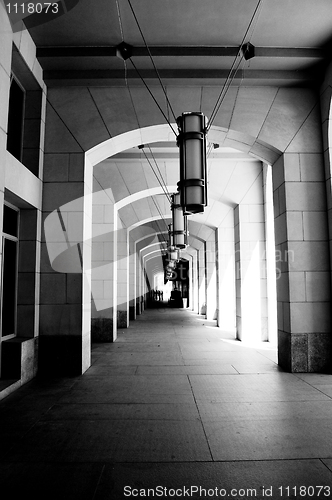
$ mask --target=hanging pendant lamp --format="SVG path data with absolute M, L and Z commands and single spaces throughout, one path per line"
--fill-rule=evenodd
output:
M 177 124 L 180 132 L 177 138 L 177 144 L 180 150 L 180 179 L 178 186 L 181 198 L 181 205 L 185 215 L 204 212 L 204 208 L 207 204 L 207 179 L 206 156 L 206 118 L 201 112 L 186 112 L 177 118 Z
M 174 246 L 173 228 L 173 224 L 169 224 L 168 228 L 168 234 L 169 238 L 168 239 L 167 256 L 167 260 L 170 261 L 179 261 L 180 257 L 180 250 Z
M 180 192 L 172 195 L 172 216 L 173 224 L 172 222 L 173 246 L 177 249 L 182 249 L 186 248 L 187 244 L 187 218 L 184 214 L 183 209 L 180 203 Z

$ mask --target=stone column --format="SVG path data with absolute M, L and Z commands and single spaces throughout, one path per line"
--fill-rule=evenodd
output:
M 236 287 L 237 313 L 236 322 L 237 334 L 239 339 L 246 342 L 257 342 L 267 340 L 267 305 L 266 282 L 266 263 L 265 240 L 264 217 L 264 209 L 263 204 L 256 204 L 246 205 L 240 204 L 234 210 L 235 234 L 235 241 Z
M 217 235 L 218 259 L 217 258 L 218 266 L 218 326 L 223 330 L 235 333 L 236 331 L 236 304 L 235 281 L 235 257 L 234 234 L 234 223 L 233 210 L 231 210 L 229 218 L 229 227 L 224 227 L 218 228 Z
M 129 320 L 136 320 L 136 260 L 135 243 L 131 240 L 129 240 L 129 298 Z
M 188 261 L 189 261 L 188 277 L 189 285 L 188 297 L 189 297 L 188 303 L 187 305 L 189 309 L 193 310 L 193 302 L 194 304 L 193 297 L 193 289 L 192 285 L 193 281 L 193 256 L 190 254 Z
M 207 298 L 206 296 L 207 292 L 206 269 L 206 253 L 205 242 L 198 251 L 198 313 L 206 316 L 206 306 Z
M 114 221 L 114 201 L 111 190 L 100 190 L 93 193 L 93 220 L 92 231 L 93 235 L 92 246 L 92 321 L 91 326 L 92 340 L 95 342 L 113 342 L 116 338 L 116 325 L 114 326 L 114 249 L 114 240 L 116 236 L 116 225 Z M 97 170 L 94 175 L 99 175 Z M 101 188 L 97 184 L 96 189 Z
M 47 106 L 44 172 L 43 207 L 44 224 L 42 240 L 40 294 L 40 366 L 40 372 L 55 375 L 78 375 L 84 372 L 90 365 L 91 291 L 90 286 L 91 253 L 92 199 L 92 167 L 85 162 L 85 154 L 51 107 Z
M 323 158 L 320 153 L 289 153 L 280 158 L 272 167 L 274 196 L 276 253 L 277 253 L 277 275 L 279 364 L 285 369 L 292 372 L 322 372 L 331 370 L 331 350 L 330 315 L 331 317 L 329 242 L 327 218 L 326 189 L 325 184 Z
M 141 316 L 142 312 L 142 291 L 144 276 L 142 266 L 142 261 L 140 252 L 139 247 L 139 245 L 135 244 L 136 249 L 135 253 L 136 265 L 136 314 Z
M 217 277 L 216 254 L 216 246 L 215 233 L 214 231 L 206 242 L 206 268 L 207 290 L 206 314 L 207 320 L 212 320 L 217 319 Z
M 192 269 L 192 291 L 193 301 L 192 305 L 193 309 L 196 313 L 199 313 L 198 294 L 198 250 L 195 249 L 193 254 Z
M 276 254 L 275 247 L 274 214 L 273 199 L 272 174 L 272 166 L 265 164 L 263 166 L 264 192 L 264 203 L 265 225 L 266 247 L 266 267 L 267 289 L 268 328 L 268 341 L 277 346 L 277 334 L 278 330 L 277 323 L 277 312 L 276 265 L 275 258 Z
M 120 220 L 118 217 L 117 246 L 117 253 L 116 257 L 117 271 L 117 328 L 128 328 L 129 324 L 129 242 L 127 229 L 123 228 Z

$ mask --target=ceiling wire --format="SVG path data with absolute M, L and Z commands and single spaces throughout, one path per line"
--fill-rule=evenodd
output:
M 209 131 L 212 125 L 212 124 L 216 117 L 230 87 L 232 83 L 236 76 L 238 70 L 243 60 L 244 56 L 242 55 L 235 69 L 233 64 L 231 68 L 224 85 L 221 91 L 217 100 L 217 102 L 210 118 L 208 124 L 206 131 L 207 132 Z
M 169 116 L 169 111 L 170 109 L 176 122 L 176 117 L 165 88 L 162 81 L 158 70 L 154 62 L 152 55 L 145 38 L 136 15 L 130 0 L 127 0 L 139 30 L 148 53 L 153 66 L 156 73 L 163 92 L 166 100 L 167 110 L 168 117 L 159 104 L 157 100 L 146 83 L 144 79 L 131 57 L 128 58 L 133 66 L 136 72 L 151 96 L 160 111 L 176 137 L 178 134 L 175 130 L 170 121 Z M 116 0 L 117 7 L 121 33 L 122 41 L 124 41 L 123 28 L 118 0 Z
M 244 59 L 243 62 L 243 66 L 241 72 L 241 80 L 239 85 L 237 89 L 234 106 L 232 112 L 229 123 L 231 124 L 232 119 L 234 114 L 235 106 L 236 103 L 238 98 L 240 87 L 241 87 L 244 80 L 245 70 L 244 66 L 245 66 L 246 61 Z M 214 145 L 210 143 L 210 148 L 209 146 L 207 154 L 207 158 L 208 160 L 214 148 Z
M 129 58 L 139 76 L 146 87 L 174 133 L 177 135 L 169 120 L 169 110 L 170 108 L 176 121 L 176 119 L 172 107 L 166 94 L 157 69 L 154 63 L 152 56 L 132 7 L 132 6 L 129 0 L 128 1 L 136 21 L 150 57 L 162 87 L 165 94 L 167 107 L 168 117 L 166 116 L 143 79 L 140 74 L 133 61 Z M 152 169 L 170 204 L 172 201 L 161 172 L 151 149 L 150 145 L 148 145 L 149 150 L 152 157 L 158 170 L 161 180 L 159 178 L 143 148 L 141 148 L 145 157 L 150 165 Z M 126 61 L 124 59 L 125 79 L 125 83 L 128 90 L 138 125 L 140 127 L 139 119 L 134 102 L 128 79 L 128 71 Z M 124 32 L 118 0 L 116 0 L 116 4 L 120 29 L 122 42 L 124 40 Z M 153 196 L 150 197 L 155 205 L 158 212 L 166 227 L 166 234 L 168 231 L 168 225 L 156 201 Z M 161 242 L 166 244 L 166 248 L 168 247 L 168 243 L 157 219 L 155 222 L 159 230 Z
M 154 101 L 160 111 L 175 135 L 176 136 L 178 135 L 174 128 L 170 122 L 167 116 L 161 107 L 150 89 L 137 67 L 133 61 L 131 57 L 128 57 L 129 60 L 133 66 L 139 77 L 148 91 L 150 95 Z
M 130 0 L 127 0 L 139 30 L 147 50 L 155 71 L 165 96 L 166 100 L 171 111 L 175 121 L 176 121 L 176 117 L 173 109 L 169 100 L 164 86 L 157 68 L 154 62 L 152 55 L 145 38 L 134 10 Z
M 160 185 L 165 195 L 170 203 L 172 202 L 171 199 L 170 195 L 167 189 L 163 178 L 161 174 L 161 181 L 159 178 L 152 164 L 145 151 L 143 146 L 141 149 L 152 170 L 156 177 L 158 182 Z
M 149 144 L 148 145 L 148 146 L 150 153 L 151 154 L 157 169 L 162 180 L 164 186 L 167 193 L 167 197 L 169 202 L 172 203 L 171 195 L 167 187 L 167 184 L 164 179 L 161 171 L 155 157 Z
M 258 0 L 258 2 L 255 9 L 243 38 L 229 72 L 225 82 L 217 99 L 215 106 L 212 111 L 206 131 L 209 131 L 216 116 L 221 106 L 227 92 L 231 84 L 235 77 L 239 67 L 244 57 L 243 53 L 238 64 L 235 70 L 234 69 L 238 58 L 241 53 L 241 50 L 247 36 L 254 23 L 254 27 L 249 39 L 250 42 L 257 24 L 260 13 L 262 9 L 263 1 L 265 0 Z
M 151 155 L 154 161 L 160 176 L 160 180 L 158 177 L 151 163 L 144 150 L 144 147 L 141 148 L 157 179 L 165 194 L 169 202 L 171 203 L 171 198 L 166 186 L 165 182 L 156 160 L 151 149 L 149 145 L 148 145 Z M 137 112 L 135 106 L 127 75 L 127 67 L 126 60 L 124 60 L 125 76 L 125 80 L 126 86 L 129 92 L 131 101 L 137 121 L 139 128 L 140 124 Z M 119 5 L 118 0 L 116 0 L 117 11 L 118 15 L 120 29 L 122 41 L 124 41 L 124 34 L 123 27 Z M 142 35 L 144 42 L 145 40 L 143 34 Z
M 158 205 L 153 196 L 151 196 L 151 198 L 158 212 L 166 227 L 166 231 L 168 227 L 166 220 L 162 214 Z M 164 235 L 165 231 L 162 230 L 159 224 L 159 222 L 160 221 L 156 220 L 155 221 L 159 230 L 159 235 L 162 239 L 164 243 L 168 246 L 168 242 L 165 237 Z
M 158 78 L 166 99 L 167 108 L 167 112 L 168 116 L 166 115 L 148 86 L 145 81 L 143 77 L 136 66 L 131 57 L 128 58 L 142 82 L 146 88 L 160 111 L 176 137 L 178 135 L 171 123 L 169 117 L 169 109 L 171 109 L 176 122 L 175 115 L 161 79 L 158 71 L 153 60 L 150 50 L 147 44 L 143 33 L 141 29 L 134 11 L 132 6 L 129 0 L 128 1 L 129 4 L 138 27 L 144 42 Z M 120 29 L 122 42 L 124 42 L 124 32 L 119 3 L 118 4 L 118 0 L 115 0 L 116 2 L 117 11 Z M 126 61 L 124 58 L 125 78 L 126 85 L 130 93 L 131 100 L 133 105 L 133 98 L 129 88 L 128 79 L 128 71 Z M 138 122 L 137 113 L 135 107 L 134 108 L 136 117 Z
M 118 0 L 116 0 L 116 4 L 118 17 L 120 29 L 121 34 L 122 42 L 124 41 L 124 37 L 122 21 L 121 16 L 120 9 L 119 5 Z

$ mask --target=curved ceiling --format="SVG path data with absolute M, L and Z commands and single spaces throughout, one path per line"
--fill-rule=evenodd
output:
M 147 159 L 137 147 L 129 149 L 122 132 L 130 134 L 132 145 L 144 142 L 144 128 L 161 123 L 161 114 L 146 107 L 146 90 L 130 62 L 117 57 L 116 48 L 123 40 L 133 46 L 133 59 L 159 102 L 165 103 L 165 98 L 132 12 L 128 0 L 80 0 L 75 8 L 53 21 L 30 29 L 49 90 L 50 113 L 56 113 L 63 126 L 69 129 L 76 140 L 78 151 L 94 150 L 91 154 L 94 163 L 103 161 L 94 167 L 95 191 L 112 189 L 115 203 L 119 203 L 119 215 L 124 227 L 132 228 L 131 235 L 139 239 L 153 226 L 158 234 L 166 231 L 170 213 L 169 203 Z M 255 46 L 255 57 L 242 63 L 218 116 L 220 127 L 225 127 L 225 142 L 214 138 L 223 135 L 211 129 L 211 141 L 220 143 L 221 147 L 210 154 L 208 164 L 208 206 L 204 213 L 190 218 L 189 229 L 192 239 L 206 239 L 211 231 L 227 222 L 229 215 L 238 203 L 262 202 L 262 163 L 246 153 L 250 152 L 263 160 L 276 159 L 279 153 L 262 142 L 259 135 L 265 123 L 266 109 L 256 121 L 251 115 L 257 101 L 257 93 L 264 94 L 268 110 L 275 100 L 278 87 L 293 87 L 292 100 L 300 87 L 319 87 L 323 68 L 330 53 L 332 16 L 331 0 L 262 0 L 261 10 L 246 39 Z M 259 0 L 163 0 L 130 0 L 170 100 L 177 112 L 201 108 L 205 114 L 210 113 L 237 55 Z M 178 180 L 178 152 L 174 142 L 153 142 L 166 133 L 155 126 L 156 139 L 152 138 L 150 129 L 148 136 L 153 155 L 157 162 L 163 184 L 172 193 Z M 105 149 L 94 146 L 107 140 L 115 141 L 117 154 L 104 161 Z M 294 126 L 294 135 L 310 111 L 304 110 L 305 116 L 297 116 Z M 244 121 L 246 130 L 242 142 L 231 130 L 242 130 Z M 280 135 L 280 143 L 274 145 L 282 150 L 287 139 Z M 65 93 L 51 87 L 67 87 Z M 225 146 L 235 144 L 242 152 Z M 308 110 L 312 108 L 311 98 L 308 93 Z M 283 119 L 288 118 L 281 106 Z
M 114 201 L 118 203 L 119 208 L 118 213 L 124 227 L 131 229 L 151 221 L 160 220 L 156 224 L 157 232 L 167 231 L 171 213 L 168 195 L 174 192 L 179 176 L 178 148 L 171 142 L 149 144 L 144 155 L 139 148 L 133 148 L 118 154 L 102 162 L 94 167 L 94 179 L 98 189 L 112 190 Z M 258 204 L 262 202 L 262 164 L 250 156 L 230 148 L 215 149 L 208 157 L 208 205 L 203 214 L 199 214 L 189 217 L 189 234 L 207 240 L 208 233 L 222 225 L 229 213 L 236 205 L 247 200 L 251 204 L 254 198 Z

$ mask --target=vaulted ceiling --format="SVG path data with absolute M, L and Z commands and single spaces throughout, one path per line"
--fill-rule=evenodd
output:
M 52 21 L 28 29 L 37 47 L 37 56 L 44 71 L 44 78 L 50 90 L 49 99 L 64 124 L 71 129 L 78 144 L 84 150 L 112 137 L 114 120 L 117 120 L 117 133 L 121 133 L 121 120 L 131 123 L 133 129 L 160 122 L 161 115 L 156 107 L 157 120 L 146 113 L 143 96 L 144 84 L 130 60 L 124 61 L 117 56 L 117 47 L 122 42 L 132 45 L 132 59 L 146 85 L 153 89 L 154 96 L 165 104 L 159 76 L 171 102 L 175 102 L 176 113 L 198 109 L 182 109 L 180 88 L 191 87 L 191 101 L 200 102 L 204 110 L 204 102 L 215 100 L 228 77 L 233 78 L 229 93 L 237 92 L 236 87 L 265 87 L 264 93 L 270 92 L 269 87 L 319 87 L 331 44 L 332 9 L 330 0 L 154 0 L 80 0 L 72 2 L 73 8 Z M 155 193 L 160 186 L 145 156 L 137 148 L 124 151 L 94 167 L 96 190 L 111 188 L 116 202 L 129 199 L 122 203 L 119 214 L 124 226 L 133 228 L 159 218 L 160 213 L 167 223 L 171 212 L 164 192 Z M 204 213 L 191 218 L 190 228 L 192 247 L 212 229 L 222 224 L 230 210 L 252 192 L 259 198 L 257 187 L 261 181 L 261 164 L 254 158 L 229 148 L 220 148 L 209 154 L 209 205 Z M 157 160 L 165 187 L 173 193 L 178 179 L 178 152 L 174 143 L 151 144 L 150 158 Z M 253 43 L 256 57 L 240 62 L 237 72 L 229 73 L 238 63 L 242 43 Z M 253 101 L 249 89 L 242 90 L 242 104 Z M 100 127 L 75 127 L 81 118 L 86 124 L 100 122 Z M 66 103 L 57 89 L 64 87 L 68 89 Z M 234 119 L 234 109 L 227 109 L 227 98 L 223 109 Z M 273 88 L 265 101 L 272 102 L 275 97 Z M 115 99 L 116 103 L 110 110 L 107 103 Z M 134 201 L 129 197 L 141 193 Z M 150 54 L 158 71 L 154 69 Z

